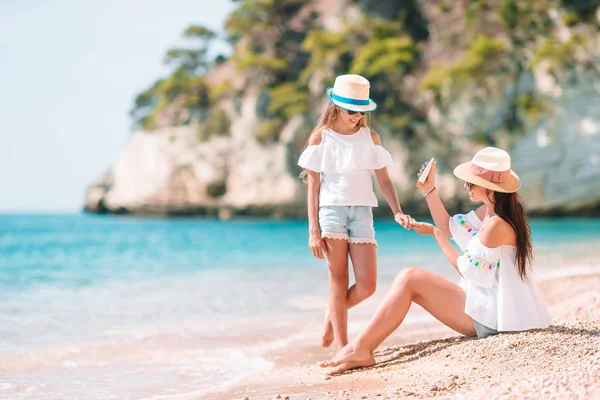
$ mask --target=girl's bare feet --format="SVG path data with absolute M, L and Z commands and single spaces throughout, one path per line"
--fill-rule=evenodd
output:
M 331 322 L 331 320 L 328 306 L 326 306 L 325 309 L 325 324 L 322 339 L 322 347 L 324 348 L 328 348 L 332 343 L 334 339 L 334 335 L 333 326 Z

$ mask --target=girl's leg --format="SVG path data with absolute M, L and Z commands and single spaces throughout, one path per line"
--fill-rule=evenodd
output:
M 330 288 L 329 303 L 329 309 L 330 317 L 333 328 L 333 335 L 337 343 L 339 349 L 343 348 L 348 342 L 347 331 L 347 307 L 346 300 L 348 289 L 348 242 L 345 240 L 324 238 L 329 249 L 326 259 L 328 268 Z M 322 342 L 325 347 L 325 334 Z M 328 345 L 332 342 L 329 341 Z
M 351 343 L 341 351 L 330 361 L 321 363 L 321 367 L 328 367 L 339 366 L 330 373 L 339 373 L 352 368 L 373 365 L 374 361 L 372 353 L 401 323 L 406 315 L 413 301 L 422 306 L 437 319 L 454 330 L 467 336 L 475 336 L 476 332 L 471 318 L 464 311 L 466 296 L 459 286 L 439 276 L 423 270 L 409 268 L 400 273 L 396 279 L 390 291 L 376 312 L 366 329 Z
M 349 250 L 354 272 L 356 283 L 347 291 L 346 304 L 348 310 L 372 295 L 376 291 L 377 269 L 376 246 L 372 244 L 361 243 L 359 244 L 349 244 Z M 327 348 L 334 339 L 334 330 L 330 315 L 326 320 L 323 337 L 322 346 Z
M 356 283 L 348 290 L 347 301 L 347 307 L 350 308 L 358 304 L 373 294 L 376 290 L 377 274 L 377 269 L 376 246 L 372 244 L 362 243 L 349 244 L 349 251 L 353 267 Z

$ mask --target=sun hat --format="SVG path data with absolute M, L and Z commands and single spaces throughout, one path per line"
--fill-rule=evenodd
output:
M 370 84 L 367 79 L 359 75 L 353 74 L 341 75 L 336 78 L 334 84 L 326 89 L 326 94 L 330 102 L 337 106 L 350 111 L 363 112 L 370 112 L 377 109 L 377 105 L 373 100 L 369 98 Z
M 461 164 L 454 169 L 454 175 L 460 179 L 473 184 L 495 191 L 507 193 L 512 193 L 517 191 L 520 187 L 520 180 L 517 174 L 511 170 L 511 162 L 510 155 L 505 151 L 501 149 L 493 147 L 487 147 L 477 152 L 472 160 Z

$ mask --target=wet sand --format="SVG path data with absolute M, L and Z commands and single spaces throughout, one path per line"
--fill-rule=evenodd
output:
M 218 399 L 273 399 L 278 397 L 293 399 L 394 399 L 403 398 L 520 399 L 533 398 L 556 399 L 581 399 L 600 398 L 600 274 L 559 278 L 541 282 L 539 286 L 553 319 L 552 327 L 544 330 L 503 334 L 479 340 L 463 337 L 433 319 L 402 325 L 375 353 L 377 364 L 373 367 L 348 372 L 340 376 L 328 377 L 316 363 L 333 355 L 333 351 L 320 349 L 315 335 L 315 343 L 306 343 L 290 348 L 274 349 L 263 356 L 275 365 L 270 370 L 250 375 L 236 385 L 218 393 L 211 393 L 205 398 Z

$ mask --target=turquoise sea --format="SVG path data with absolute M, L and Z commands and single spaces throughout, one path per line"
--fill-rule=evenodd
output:
M 210 392 L 228 386 L 252 371 L 271 368 L 272 364 L 260 354 L 266 349 L 283 348 L 299 338 L 319 341 L 321 314 L 327 298 L 327 276 L 323 261 L 313 258 L 307 248 L 307 225 L 305 221 L 166 219 L 72 214 L 66 215 L 0 215 L 0 399 L 125 399 L 202 398 Z M 532 224 L 538 278 L 600 270 L 600 219 L 585 218 L 533 219 Z M 396 274 L 407 266 L 418 266 L 452 278 L 454 273 L 432 238 L 404 230 L 392 221 L 376 221 L 379 262 L 378 290 L 375 299 L 380 298 Z M 365 315 L 372 313 L 377 302 L 373 300 L 365 306 Z

